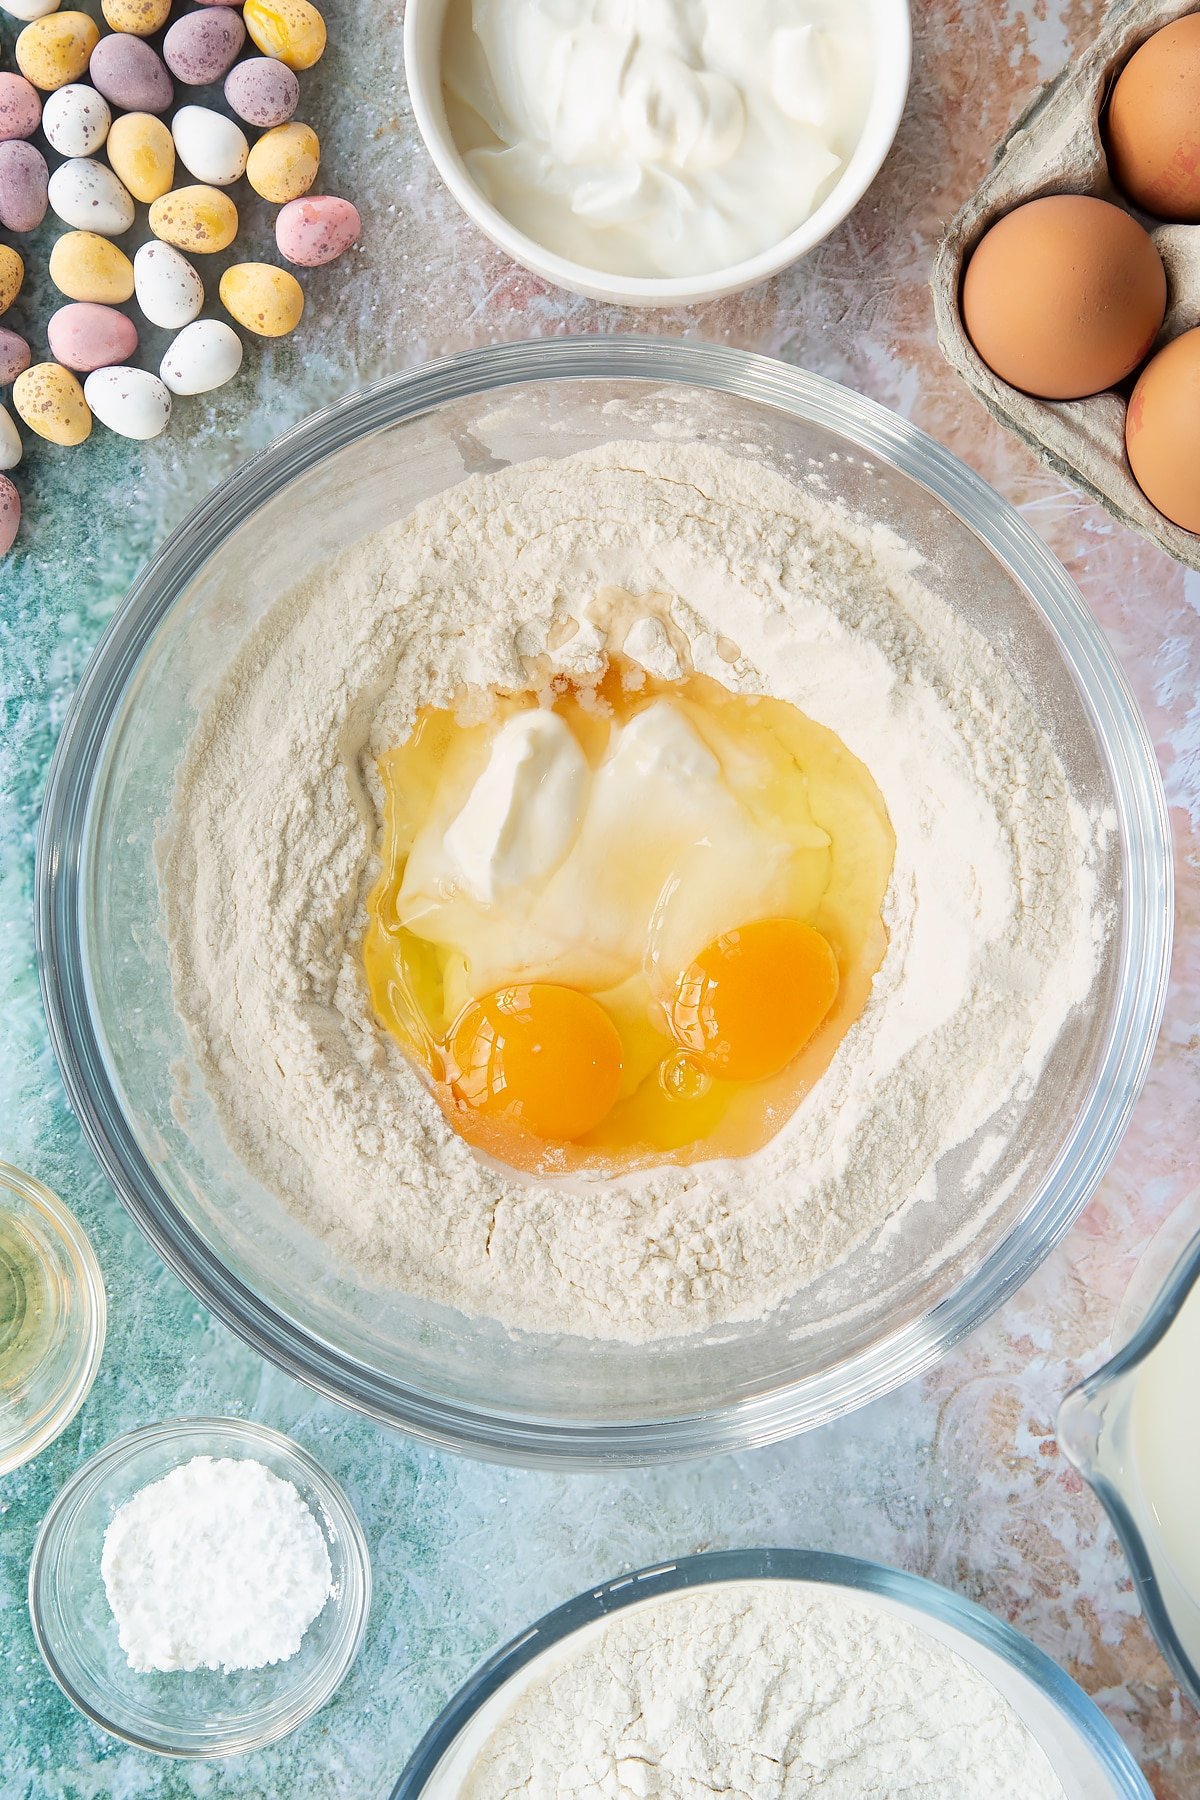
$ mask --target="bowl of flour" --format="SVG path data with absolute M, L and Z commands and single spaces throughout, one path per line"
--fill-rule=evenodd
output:
M 676 1798 L 702 1793 L 739 1793 L 766 1800 L 795 1794 L 937 1800 L 1148 1800 L 1150 1791 L 1131 1756 L 1097 1707 L 1051 1660 L 1004 1623 L 930 1581 L 858 1559 L 796 1550 L 714 1552 L 636 1572 L 588 1591 L 537 1622 L 480 1666 L 431 1727 L 393 1790 L 391 1800 L 502 1800 L 567 1791 Z
M 122 1198 L 169 1262 L 248 1342 L 320 1390 L 436 1441 L 520 1461 L 651 1460 L 776 1439 L 865 1402 L 926 1366 L 1018 1285 L 1082 1207 L 1113 1151 L 1143 1078 L 1162 1003 L 1171 932 L 1170 862 L 1161 787 L 1144 727 L 1119 670 L 1067 577 L 1018 517 L 950 455 L 885 411 L 827 382 L 736 351 L 613 339 L 507 346 L 446 361 L 353 397 L 290 433 L 202 506 L 152 564 L 98 648 L 67 721 L 47 792 L 37 873 L 41 968 L 54 1043 L 83 1126 Z M 888 942 L 865 1005 L 799 1108 L 754 1155 L 577 1177 L 522 1176 L 463 1141 L 372 1008 L 360 948 L 385 825 L 377 768 L 419 715 L 466 688 L 513 689 L 534 665 L 573 680 L 616 651 L 658 680 L 673 654 L 732 693 L 784 700 L 836 735 L 878 784 L 897 845 L 882 914 Z M 619 627 L 594 601 L 624 594 Z

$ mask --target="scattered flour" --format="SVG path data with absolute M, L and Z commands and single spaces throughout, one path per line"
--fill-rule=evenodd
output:
M 575 1646 L 565 1644 L 491 1731 L 461 1789 L 462 1800 L 693 1800 L 698 1796 L 747 1796 L 767 1800 L 1064 1800 L 1064 1791 L 1040 1748 L 1008 1701 L 964 1659 L 906 1621 L 808 1583 L 744 1583 L 707 1589 L 623 1610 Z
M 298 1651 L 305 1632 L 324 1607 L 332 1587 L 332 1573 L 324 1534 L 297 1489 L 255 1459 L 195 1457 L 135 1493 L 115 1514 L 105 1533 L 100 1570 L 129 1667 L 139 1671 L 256 1669 L 288 1659 Z
M 758 464 L 706 445 L 615 444 L 565 460 L 534 462 L 471 478 L 350 551 L 271 609 L 227 673 L 184 758 L 159 859 L 176 1003 L 229 1141 L 248 1166 L 344 1260 L 385 1285 L 518 1327 L 642 1341 L 763 1315 L 842 1259 L 915 1198 L 936 1194 L 936 1162 L 1034 1085 L 1072 1008 L 1087 996 L 1097 961 L 1094 864 L 1104 829 L 1071 798 L 1061 764 L 1018 685 L 981 636 L 920 582 L 918 560 L 885 532 L 866 530 Z M 885 915 L 891 942 L 868 1004 L 815 1090 L 768 1146 L 745 1162 L 668 1166 L 594 1184 L 521 1180 L 474 1158 L 371 1013 L 357 949 L 381 831 L 377 756 L 404 739 L 421 704 L 447 702 L 462 682 L 524 687 L 529 656 L 578 672 L 595 667 L 606 640 L 587 608 L 607 585 L 648 597 L 622 647 L 661 663 L 682 640 L 695 667 L 739 691 L 771 691 L 836 731 L 874 775 L 888 806 L 898 845 Z

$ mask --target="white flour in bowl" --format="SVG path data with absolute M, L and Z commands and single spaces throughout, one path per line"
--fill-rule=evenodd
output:
M 270 609 L 230 669 L 186 752 L 160 859 L 176 1003 L 228 1139 L 245 1164 L 345 1260 L 388 1286 L 515 1326 L 636 1342 L 762 1316 L 849 1254 L 915 1200 L 936 1195 L 936 1162 L 1034 1085 L 1073 1007 L 1087 997 L 1099 954 L 1094 872 L 1106 830 L 1071 798 L 1062 766 L 1028 699 L 983 638 L 922 584 L 916 558 L 883 532 L 870 532 L 758 464 L 707 445 L 616 444 L 564 460 L 528 463 L 465 481 L 354 548 Z M 739 1163 L 671 1165 L 601 1182 L 524 1180 L 480 1161 L 450 1127 L 413 1067 L 373 1019 L 359 957 L 365 898 L 376 873 L 382 798 L 375 760 L 404 739 L 421 704 L 448 702 L 461 683 L 524 687 L 529 656 L 586 672 L 608 646 L 586 610 L 607 585 L 648 597 L 623 646 L 650 666 L 671 652 L 662 619 L 686 641 L 693 666 L 736 690 L 777 694 L 835 731 L 869 769 L 885 798 L 898 844 L 885 915 L 891 941 L 868 1003 L 814 1090 L 766 1148 Z M 994 1131 L 972 1174 L 983 1182 L 1004 1140 Z
M 1010 1703 L 969 1663 L 913 1624 L 835 1591 L 810 1584 L 745 1582 L 687 1593 L 623 1610 L 575 1644 L 564 1642 L 492 1729 L 461 1789 L 462 1800 L 576 1800 L 583 1795 L 625 1800 L 694 1800 L 695 1796 L 744 1796 L 764 1800 L 1064 1800 L 1064 1792 L 1046 1757 Z

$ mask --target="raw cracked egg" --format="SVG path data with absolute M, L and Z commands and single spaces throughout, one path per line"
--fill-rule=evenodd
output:
M 448 1118 L 473 1146 L 515 1167 L 540 1172 L 614 1168 L 746 1154 L 768 1141 L 819 1077 L 865 1000 L 887 944 L 881 914 L 895 846 L 883 801 L 869 773 L 833 734 L 781 700 L 735 695 L 703 676 L 661 682 L 619 657 L 594 685 L 555 678 L 537 693 L 465 693 L 454 707 L 423 710 L 410 737 L 379 762 L 385 804 L 381 875 L 370 896 L 362 958 L 377 1017 L 425 1073 Z
M 1166 313 L 1166 279 L 1162 261 L 1150 236 L 1130 214 L 1107 202 L 1087 196 L 1059 195 L 1034 200 L 1005 215 L 985 233 L 967 265 L 961 300 L 964 324 L 980 357 L 1004 382 L 1039 398 L 1063 400 L 1097 394 L 1122 382 L 1148 354 Z
M 1200 532 L 1200 328 L 1186 332 L 1162 349 L 1145 368 L 1131 395 L 1126 421 L 1126 443 L 1130 466 L 1137 482 L 1153 505 L 1169 519 L 1187 531 Z

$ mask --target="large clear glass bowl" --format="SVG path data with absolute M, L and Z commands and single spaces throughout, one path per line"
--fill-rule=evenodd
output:
M 211 496 L 165 544 L 109 627 L 83 677 L 50 773 L 39 844 L 36 904 L 41 975 L 53 1042 L 82 1126 L 121 1197 L 161 1254 L 214 1312 L 268 1357 L 324 1393 L 439 1443 L 509 1460 L 575 1464 L 646 1461 L 760 1444 L 808 1428 L 878 1396 L 930 1365 L 1019 1285 L 1078 1214 L 1111 1157 L 1146 1071 L 1163 1001 L 1171 936 L 1171 867 L 1164 797 L 1146 730 L 1113 656 L 1064 571 L 1014 512 L 950 454 L 903 421 L 841 387 L 763 358 L 694 344 L 611 338 L 506 345 L 440 362 L 351 396 L 288 433 Z M 470 473 L 623 438 L 666 435 L 704 436 L 753 449 L 802 483 L 816 478 L 857 512 L 888 525 L 928 559 L 930 581 L 986 636 L 1032 698 L 1083 805 L 1111 808 L 1117 827 L 1100 886 L 1114 923 L 1091 999 L 1069 1020 L 1031 1100 L 1007 1121 L 1008 1146 L 984 1195 L 966 1199 L 972 1144 L 943 1161 L 937 1207 L 912 1208 L 880 1256 L 868 1245 L 831 1281 L 760 1322 L 648 1347 L 510 1332 L 395 1293 L 380 1293 L 340 1266 L 235 1159 L 206 1103 L 171 996 L 153 853 L 178 764 L 201 708 L 264 609 L 315 565 Z M 173 1105 L 181 1081 L 192 1090 L 186 1126 Z
M 756 1549 L 713 1552 L 681 1559 L 624 1575 L 590 1590 L 544 1616 L 486 1660 L 466 1682 L 423 1737 L 394 1788 L 389 1800 L 457 1800 L 485 1742 L 525 1688 L 602 1630 L 605 1620 L 627 1608 L 655 1604 L 711 1584 L 795 1582 L 837 1591 L 858 1608 L 900 1620 L 923 1631 L 963 1659 L 1006 1698 L 1043 1751 L 1063 1786 L 1064 1800 L 1152 1800 L 1151 1791 L 1131 1755 L 1099 1709 L 1061 1668 L 1009 1625 L 930 1580 L 896 1569 L 847 1556 L 803 1550 Z

